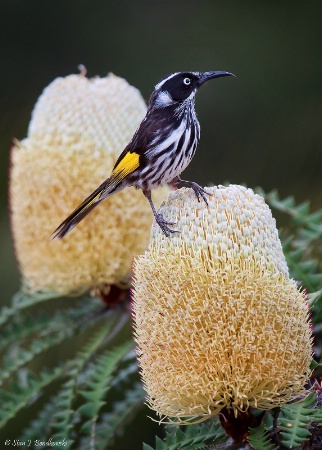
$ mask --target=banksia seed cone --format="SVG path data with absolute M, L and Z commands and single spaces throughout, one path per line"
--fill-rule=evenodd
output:
M 176 223 L 175 228 L 180 232 L 167 239 L 154 224 L 149 250 L 135 259 L 133 303 L 137 349 L 142 378 L 148 395 L 148 404 L 161 415 L 186 419 L 206 418 L 226 407 L 234 409 L 236 415 L 252 406 L 261 409 L 271 409 L 288 401 L 301 393 L 310 371 L 309 366 L 312 358 L 310 324 L 308 318 L 308 307 L 305 296 L 290 278 L 275 223 L 269 208 L 261 197 L 241 186 L 207 188 L 213 195 L 208 199 L 209 208 L 197 200 L 192 190 L 181 189 L 172 193 L 159 211 L 167 221 Z
M 138 90 L 128 84 L 124 79 L 111 75 L 104 78 L 87 79 L 84 75 L 73 75 L 56 79 L 44 90 L 33 111 L 27 138 L 15 145 L 12 151 L 12 163 L 10 187 L 12 227 L 17 258 L 23 275 L 31 291 L 42 290 L 53 290 L 62 294 L 84 291 L 92 287 L 121 283 L 127 279 L 133 256 L 141 252 L 147 247 L 153 216 L 149 204 L 140 191 L 130 188 L 108 199 L 87 217 L 64 239 L 53 241 L 50 237 L 52 232 L 67 215 L 109 175 L 118 156 L 130 139 L 146 112 L 146 106 Z M 157 204 L 166 196 L 167 188 L 153 194 Z

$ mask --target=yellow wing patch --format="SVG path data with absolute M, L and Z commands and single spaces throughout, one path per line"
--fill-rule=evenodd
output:
M 133 153 L 129 152 L 127 152 L 123 158 L 122 158 L 114 169 L 112 173 L 112 175 L 116 177 L 118 179 L 122 179 L 131 173 L 138 168 L 140 164 L 139 161 L 139 157 L 140 155 L 134 152 Z

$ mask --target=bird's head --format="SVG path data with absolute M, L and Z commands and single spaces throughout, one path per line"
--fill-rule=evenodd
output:
M 156 86 L 150 98 L 150 107 L 153 106 L 157 108 L 164 108 L 173 105 L 178 105 L 188 100 L 193 101 L 196 93 L 200 87 L 202 85 L 207 81 L 215 78 L 227 76 L 234 76 L 232 73 L 220 71 L 212 71 L 208 72 L 178 72 L 168 75 L 162 79 L 160 81 Z

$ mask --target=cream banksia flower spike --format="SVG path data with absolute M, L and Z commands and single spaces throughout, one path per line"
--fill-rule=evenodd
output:
M 274 219 L 262 197 L 243 187 L 233 185 L 207 188 L 212 195 L 209 199 L 209 208 L 197 200 L 192 190 L 181 189 L 171 193 L 168 200 L 162 204 L 160 211 L 168 222 L 175 222 L 179 233 L 166 238 L 158 227 L 154 224 L 149 249 L 134 261 L 133 311 L 135 322 L 135 336 L 142 379 L 148 395 L 147 402 L 159 415 L 189 421 L 208 418 L 226 408 L 238 415 L 253 407 L 265 410 L 284 404 L 302 393 L 309 374 L 312 355 L 311 331 L 305 294 L 299 290 L 294 280 L 290 279 Z
M 74 208 L 104 180 L 111 171 L 117 158 L 130 139 L 146 112 L 146 106 L 140 92 L 123 79 L 111 74 L 104 78 L 87 79 L 83 73 L 55 79 L 44 91 L 37 102 L 32 115 L 27 138 L 15 145 L 12 151 L 12 162 L 10 188 L 12 228 L 16 253 L 22 274 L 30 290 L 52 290 L 62 294 L 85 291 L 90 288 L 127 282 L 133 256 L 141 252 L 147 247 L 153 216 L 148 203 L 142 193 L 133 188 L 127 189 L 105 201 L 103 206 L 85 219 L 79 227 L 61 241 L 52 241 L 50 235 L 57 226 Z M 156 191 L 155 198 L 157 204 L 166 197 L 168 189 Z

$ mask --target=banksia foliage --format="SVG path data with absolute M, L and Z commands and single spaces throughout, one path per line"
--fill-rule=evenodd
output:
M 309 367 L 312 357 L 311 334 L 306 297 L 289 275 L 275 223 L 269 208 L 260 196 L 241 186 L 210 187 L 209 208 L 197 200 L 192 190 L 183 189 L 173 192 L 159 210 L 167 221 L 176 223 L 177 233 L 168 238 L 154 225 L 149 249 L 134 261 L 134 296 L 133 307 L 138 356 L 142 377 L 148 396 L 148 403 L 159 415 L 190 420 L 205 419 L 226 407 L 234 409 L 236 415 L 252 406 L 264 410 L 279 406 L 303 393 L 306 380 L 310 373 Z
M 22 273 L 31 291 L 44 290 L 53 290 L 62 294 L 85 291 L 89 288 L 105 285 L 124 283 L 127 279 L 133 256 L 143 251 L 147 246 L 153 217 L 149 204 L 140 191 L 130 188 L 110 198 L 88 216 L 65 239 L 52 241 L 50 235 L 60 222 L 109 175 L 118 156 L 130 139 L 146 112 L 146 106 L 139 91 L 120 78 L 113 75 L 102 78 L 87 79 L 84 74 L 55 79 L 44 91 L 37 103 L 33 112 L 27 138 L 15 145 L 12 151 L 12 164 L 10 189 L 12 226 L 16 252 Z M 154 194 L 157 205 L 165 197 L 166 188 Z

